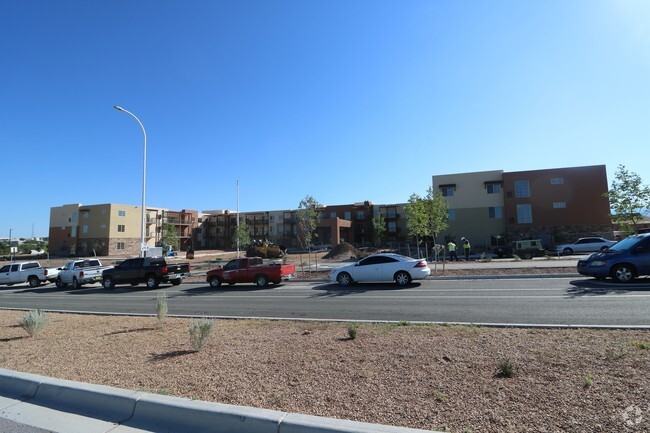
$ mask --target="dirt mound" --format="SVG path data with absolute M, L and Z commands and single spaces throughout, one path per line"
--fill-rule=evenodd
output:
M 345 259 L 352 257 L 360 257 L 362 254 L 362 252 L 347 242 L 343 242 L 338 245 L 332 249 L 329 253 L 322 257 L 325 259 L 332 259 L 336 260 Z

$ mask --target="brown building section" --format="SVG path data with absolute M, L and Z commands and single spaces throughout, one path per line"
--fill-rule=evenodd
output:
M 608 190 L 607 178 L 605 165 L 589 166 L 503 173 L 504 201 L 504 212 L 506 220 L 506 232 L 510 240 L 540 238 L 547 244 L 571 241 L 583 236 L 597 236 L 612 237 L 612 225 L 609 201 L 604 195 Z

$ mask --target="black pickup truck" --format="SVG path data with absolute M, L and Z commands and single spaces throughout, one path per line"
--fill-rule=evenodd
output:
M 182 281 L 190 272 L 190 263 L 168 264 L 164 258 L 135 258 L 125 260 L 111 269 L 107 269 L 102 272 L 102 286 L 107 289 L 112 289 L 118 284 L 131 284 L 133 287 L 144 282 L 149 289 L 156 288 L 162 282 L 168 282 L 174 285 L 179 285 Z

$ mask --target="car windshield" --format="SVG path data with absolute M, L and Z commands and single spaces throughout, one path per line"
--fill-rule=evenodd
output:
M 618 252 L 630 250 L 642 240 L 642 238 L 634 236 L 630 236 L 609 247 L 606 251 L 613 251 Z

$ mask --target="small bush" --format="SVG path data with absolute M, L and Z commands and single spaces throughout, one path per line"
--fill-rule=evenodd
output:
M 593 377 L 592 375 L 588 370 L 585 375 L 584 386 L 586 388 L 591 387 L 593 384 Z
M 504 359 L 499 362 L 498 366 L 499 374 L 503 377 L 511 378 L 515 376 L 517 372 L 517 369 L 515 364 L 512 360 L 508 359 Z
M 22 328 L 32 337 L 39 333 L 47 324 L 49 322 L 49 318 L 45 312 L 39 309 L 34 309 L 26 313 L 20 318 L 19 323 Z
M 168 300 L 166 292 L 160 292 L 157 298 L 156 309 L 158 324 L 162 328 L 166 319 L 168 312 Z
M 632 343 L 637 349 L 642 350 L 650 350 L 650 342 L 636 341 Z
M 196 351 L 200 352 L 204 347 L 213 329 L 214 322 L 211 320 L 199 320 L 201 321 L 192 322 L 189 326 L 190 341 L 192 346 Z
M 356 339 L 357 335 L 357 328 L 354 324 L 350 324 L 347 328 L 348 337 L 351 341 L 352 340 Z

